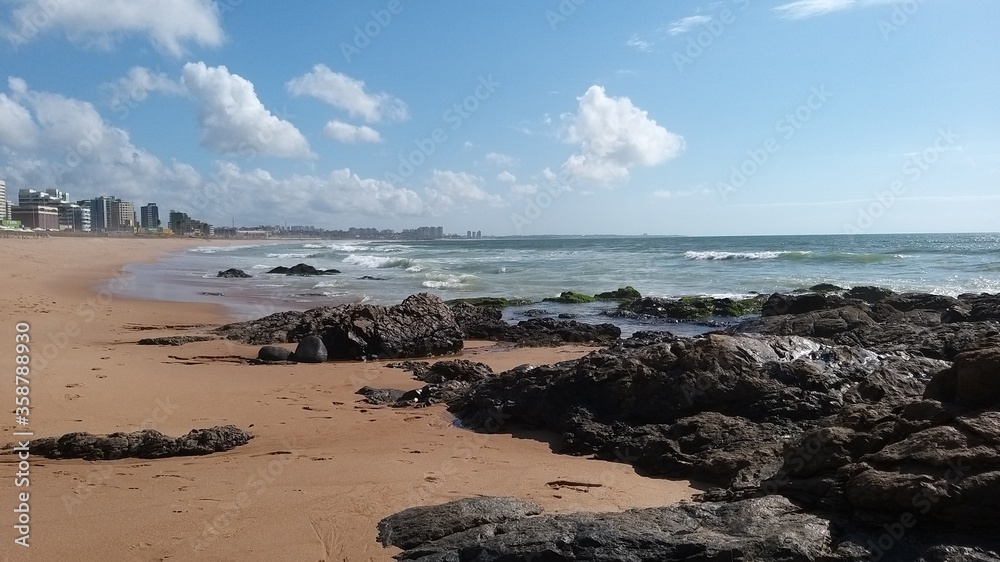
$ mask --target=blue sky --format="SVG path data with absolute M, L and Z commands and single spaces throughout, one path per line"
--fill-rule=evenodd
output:
M 447 233 L 481 229 L 486 234 L 743 234 L 1000 231 L 1000 4 L 993 0 L 736 0 L 614 3 L 595 0 L 507 2 L 300 1 L 290 7 L 240 0 L 9 0 L 0 4 L 0 62 L 7 78 L 0 86 L 0 174 L 9 190 L 59 188 L 80 199 L 105 193 L 184 212 L 216 224 L 310 224 L 327 228 L 444 226 Z

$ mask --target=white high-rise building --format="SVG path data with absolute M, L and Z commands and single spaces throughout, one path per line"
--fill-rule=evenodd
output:
M 10 220 L 9 206 L 6 194 L 6 186 L 4 180 L 0 180 L 0 220 Z

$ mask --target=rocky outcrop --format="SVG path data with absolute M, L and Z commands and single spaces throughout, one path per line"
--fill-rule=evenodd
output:
M 253 321 L 224 325 L 215 331 L 227 338 L 255 345 L 297 342 L 310 335 L 319 336 L 327 349 L 329 359 L 396 358 L 433 356 L 459 352 L 463 346 L 462 333 L 450 308 L 435 296 L 423 293 L 406 298 L 401 304 L 388 307 L 376 305 L 352 304 L 333 307 L 322 307 L 302 312 L 281 312 Z
M 502 312 L 498 307 L 488 306 L 476 306 L 465 303 L 458 303 L 452 307 L 456 320 L 466 338 L 515 343 L 522 346 L 554 346 L 566 343 L 608 343 L 618 339 L 621 334 L 621 329 L 609 323 L 589 324 L 570 320 L 547 318 L 531 318 L 513 325 L 502 320 Z
M 453 525 L 455 532 L 407 538 L 400 560 L 516 559 L 591 560 L 826 560 L 935 561 L 1000 560 L 1000 330 L 991 315 L 998 300 L 990 295 L 943 297 L 862 289 L 851 292 L 767 297 L 767 314 L 739 326 L 755 333 L 717 333 L 682 339 L 665 332 L 642 332 L 575 361 L 538 367 L 524 366 L 473 382 L 463 394 L 445 400 L 464 426 L 485 432 L 510 431 L 517 427 L 547 428 L 557 433 L 556 451 L 631 463 L 643 474 L 689 477 L 713 485 L 698 503 L 610 514 L 541 515 L 478 525 Z M 453 508 L 434 507 L 407 511 L 407 525 L 419 527 L 412 517 L 437 517 Z
M 972 545 L 939 546 L 915 536 L 902 541 L 892 538 L 889 552 L 879 549 L 880 532 L 852 527 L 844 528 L 820 515 L 809 514 L 779 495 L 731 502 L 709 503 L 681 503 L 672 506 L 605 513 L 576 513 L 553 515 L 532 515 L 541 508 L 512 498 L 478 498 L 410 509 L 383 519 L 379 524 L 379 538 L 383 545 L 404 548 L 396 559 L 429 562 L 472 560 L 483 562 L 519 560 L 549 560 L 694 562 L 739 560 L 778 562 L 852 562 L 869 559 L 890 562 L 948 562 L 997 560 L 997 554 Z
M 217 277 L 222 278 L 249 278 L 253 277 L 240 269 L 231 268 L 226 270 L 218 272 Z
M 338 274 L 341 272 L 335 269 L 321 270 L 309 265 L 301 263 L 291 267 L 279 266 L 265 272 L 271 274 L 278 274 L 304 276 L 319 275 L 327 275 Z
M 681 320 L 687 320 L 711 317 L 739 317 L 759 313 L 765 297 L 760 296 L 751 298 L 737 300 L 726 298 L 698 297 L 686 297 L 678 299 L 673 299 L 657 297 L 646 297 L 621 304 L 618 311 L 610 311 L 609 314 L 613 316 L 617 313 L 625 312 L 655 318 Z
M 188 336 L 171 336 L 140 339 L 136 344 L 141 345 L 178 346 L 180 346 L 188 343 L 218 340 L 218 336 L 204 335 L 190 335 Z
M 247 443 L 253 436 L 248 432 L 232 425 L 193 430 L 184 436 L 176 438 L 166 436 L 156 430 L 148 429 L 130 433 L 114 433 L 107 435 L 98 435 L 82 432 L 69 433 L 57 438 L 45 438 L 33 440 L 30 445 L 30 453 L 53 459 L 79 458 L 87 460 L 111 460 L 132 457 L 150 459 L 179 456 L 204 455 L 216 452 L 226 451 Z
M 783 444 L 849 405 L 884 402 L 888 404 L 919 397 L 930 378 L 949 367 L 947 363 L 904 355 L 881 357 L 861 349 L 823 345 L 802 337 L 709 334 L 695 339 L 678 339 L 666 334 L 637 334 L 652 343 L 630 346 L 628 340 L 575 361 L 536 367 L 519 367 L 474 385 L 468 394 L 449 407 L 469 427 L 496 431 L 496 421 L 551 429 L 562 435 L 562 452 L 593 455 L 612 460 L 624 460 L 652 474 L 695 477 L 721 486 L 752 487 L 779 468 Z

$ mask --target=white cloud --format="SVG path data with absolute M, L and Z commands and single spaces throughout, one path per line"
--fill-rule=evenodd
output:
M 513 195 L 520 197 L 528 197 L 533 195 L 538 192 L 538 186 L 534 184 L 516 184 L 511 186 L 510 191 Z
M 253 154 L 293 158 L 310 158 L 314 156 L 304 136 L 290 123 L 277 117 L 267 110 L 258 98 L 250 81 L 229 72 L 225 66 L 208 67 L 202 62 L 185 64 L 182 71 L 181 84 L 201 105 L 199 118 L 202 128 L 204 145 L 227 154 Z
M 707 24 L 712 20 L 711 16 L 703 15 L 694 15 L 677 20 L 671 23 L 667 30 L 667 34 L 674 36 L 680 35 L 688 32 L 698 27 L 698 26 Z
M 432 175 L 430 185 L 427 189 L 428 198 L 435 211 L 439 213 L 456 208 L 462 207 L 469 203 L 485 203 L 491 206 L 498 207 L 506 205 L 503 199 L 497 195 L 491 194 L 482 187 L 482 178 L 463 172 L 445 171 L 434 169 Z
M 185 52 L 184 45 L 190 43 L 213 48 L 222 44 L 225 36 L 220 24 L 218 5 L 208 0 L 8 0 L 17 6 L 11 12 L 7 22 L 0 24 L 0 31 L 11 44 L 18 45 L 28 43 L 44 33 L 62 31 L 70 40 L 89 46 L 107 49 L 113 47 L 120 37 L 135 34 L 147 35 L 157 49 L 178 58 Z
M 653 48 L 653 43 L 642 39 L 637 35 L 633 35 L 626 43 L 626 45 L 636 50 L 644 52 L 649 52 Z
M 327 123 L 323 130 L 324 134 L 329 138 L 348 144 L 367 143 L 381 143 L 382 139 L 379 132 L 367 126 L 357 126 L 335 120 Z
M 490 163 L 499 167 L 507 167 L 516 165 L 516 159 L 510 155 L 494 152 L 490 152 L 485 155 L 485 159 Z
M 186 95 L 186 89 L 178 82 L 170 78 L 164 73 L 154 73 L 146 68 L 137 66 L 130 69 L 126 76 L 120 78 L 114 82 L 102 84 L 99 88 L 105 92 L 110 106 L 114 109 L 122 108 L 128 106 L 134 106 L 146 99 L 150 93 L 157 92 L 176 95 Z
M 179 163 L 165 164 L 148 152 L 134 145 L 126 132 L 105 122 L 92 104 L 53 93 L 33 91 L 19 78 L 9 79 L 10 95 L 0 94 L 4 101 L 4 111 L 20 116 L 14 126 L 32 129 L 35 142 L 11 142 L 10 135 L 15 132 L 9 120 L 0 121 L 0 161 L 7 163 L 0 167 L 0 176 L 7 180 L 8 189 L 28 187 L 37 188 L 56 187 L 80 198 L 98 195 L 97 191 L 132 199 L 149 198 L 153 191 L 159 189 L 166 192 L 192 188 L 200 182 L 198 174 L 189 166 Z
M 781 18 L 796 20 L 820 16 L 849 9 L 901 3 L 906 0 L 798 0 L 777 6 L 773 9 Z
M 92 104 L 53 93 L 33 91 L 18 77 L 9 80 L 9 93 L 0 93 L 4 115 L 17 114 L 18 121 L 0 120 L 0 174 L 12 192 L 24 187 L 41 188 L 55 187 L 68 193 L 75 200 L 102 195 L 116 195 L 139 205 L 156 200 L 163 214 L 172 209 L 184 211 L 197 219 L 227 225 L 234 217 L 243 224 L 270 224 L 284 217 L 294 217 L 307 224 L 332 225 L 331 220 L 357 220 L 359 216 L 392 218 L 427 214 L 427 205 L 415 191 L 400 188 L 381 180 L 361 177 L 349 169 L 337 169 L 326 175 L 295 175 L 279 179 L 262 169 L 242 170 L 235 162 L 217 161 L 207 178 L 183 162 L 165 163 L 143 149 L 134 145 L 126 132 L 105 122 Z M 10 135 L 25 128 L 25 115 L 37 139 L 32 143 L 11 143 Z
M 506 170 L 501 172 L 497 175 L 497 179 L 502 182 L 507 183 L 515 183 L 517 180 L 516 176 Z
M 407 119 L 409 114 L 406 104 L 401 100 L 385 93 L 369 93 L 365 91 L 365 83 L 341 73 L 334 72 L 323 64 L 317 64 L 309 73 L 291 80 L 285 85 L 292 95 L 301 96 L 312 96 L 347 112 L 350 116 L 363 118 L 368 122 L 378 122 L 383 120 L 400 121 Z
M 602 87 L 594 85 L 579 99 L 579 109 L 576 115 L 562 116 L 567 127 L 563 134 L 563 141 L 580 145 L 580 152 L 570 157 L 562 166 L 562 175 L 568 179 L 607 185 L 626 180 L 629 176 L 629 169 L 638 166 L 654 166 L 676 157 L 684 148 L 684 138 L 670 132 L 648 117 L 647 113 L 634 106 L 627 97 L 609 98 Z
M 35 146 L 38 140 L 39 132 L 28 109 L 14 101 L 5 94 L 0 93 L 0 146 L 7 146 L 15 148 L 25 148 Z
M 704 186 L 700 186 L 696 188 L 688 190 L 671 190 L 661 189 L 653 192 L 653 197 L 661 199 L 670 199 L 700 195 L 711 195 L 714 193 L 711 189 Z

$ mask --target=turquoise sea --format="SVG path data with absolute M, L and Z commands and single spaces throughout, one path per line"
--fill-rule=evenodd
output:
M 126 270 L 138 282 L 129 284 L 131 296 L 171 301 L 217 302 L 227 306 L 242 320 L 279 311 L 353 302 L 395 304 L 414 292 L 431 292 L 445 299 L 480 296 L 520 297 L 539 301 L 567 290 L 591 294 L 630 285 L 645 295 L 672 297 L 695 295 L 743 297 L 756 293 L 791 292 L 824 282 L 842 286 L 877 285 L 900 291 L 915 291 L 954 295 L 965 293 L 1000 292 L 1000 234 L 903 234 L 891 235 L 771 236 L 731 237 L 602 237 L 592 236 L 470 239 L 425 241 L 282 240 L 224 247 L 211 244 L 187 250 L 154 264 L 131 265 Z M 606 303 L 570 306 L 546 303 L 506 310 L 508 317 L 515 320 L 527 308 L 541 308 L 553 314 L 572 312 L 582 321 L 615 321 L 628 333 L 640 327 L 631 320 L 611 319 L 601 313 L 615 305 Z M 278 265 L 292 266 L 298 263 L 341 270 L 337 276 L 297 277 L 263 273 Z M 237 267 L 254 276 L 249 279 L 219 279 L 216 272 Z

